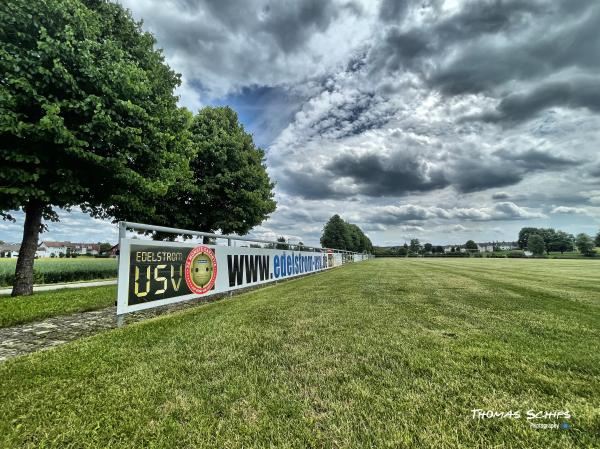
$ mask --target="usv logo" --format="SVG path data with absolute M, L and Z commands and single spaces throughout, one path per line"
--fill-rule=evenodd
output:
M 185 277 L 188 288 L 194 293 L 199 294 L 203 294 L 209 291 L 213 288 L 217 275 L 217 262 L 214 253 L 211 248 L 204 246 L 200 246 L 193 249 L 189 254 L 186 260 L 185 267 Z

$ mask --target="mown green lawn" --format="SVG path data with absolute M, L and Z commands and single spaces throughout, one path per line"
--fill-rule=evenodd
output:
M 303 447 L 560 448 L 600 447 L 600 264 L 591 261 L 482 259 L 462 260 L 382 259 L 351 265 L 118 329 L 0 365 L 0 447 L 246 448 L 275 447 Z M 472 409 L 521 412 L 567 410 L 572 414 L 570 430 L 533 430 L 525 419 L 472 420 Z
M 5 296 L 0 296 L 0 328 L 35 321 L 54 316 L 86 311 L 95 310 L 114 305 L 117 295 L 117 289 L 116 285 L 107 286 L 65 289 L 36 293 L 30 296 L 15 297 Z

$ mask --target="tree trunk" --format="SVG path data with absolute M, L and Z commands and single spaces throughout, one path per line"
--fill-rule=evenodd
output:
M 23 237 L 16 266 L 14 283 L 12 292 L 12 296 L 29 295 L 33 293 L 33 288 L 34 274 L 33 270 L 35 255 L 38 245 L 38 239 L 41 227 L 42 214 L 44 206 L 40 202 L 34 201 L 29 201 L 25 208 L 25 219 Z

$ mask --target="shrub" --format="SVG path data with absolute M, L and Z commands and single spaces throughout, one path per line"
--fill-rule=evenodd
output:
M 514 250 L 507 253 L 506 257 L 511 258 L 524 258 L 526 257 L 523 250 Z

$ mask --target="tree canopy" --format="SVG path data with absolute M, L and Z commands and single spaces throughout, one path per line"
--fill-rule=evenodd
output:
M 528 239 L 531 233 L 532 234 L 538 234 L 539 232 L 538 228 L 532 227 L 525 227 L 520 230 L 518 237 L 518 245 L 520 249 L 526 249 L 528 246 Z
M 422 246 L 419 240 L 415 238 L 410 240 L 409 251 L 410 253 L 414 254 L 418 254 L 421 250 Z
M 566 251 L 572 251 L 574 244 L 574 236 L 563 231 L 558 230 L 550 237 L 547 247 L 548 251 L 558 251 L 562 254 Z
M 594 242 L 591 237 L 584 233 L 579 233 L 575 240 L 575 244 L 580 253 L 585 256 L 595 256 L 594 249 Z
M 471 240 L 469 240 L 465 243 L 465 247 L 467 251 L 474 252 L 478 251 L 478 247 L 475 241 Z
M 268 176 L 264 162 L 264 151 L 255 146 L 251 135 L 244 130 L 235 111 L 228 107 L 205 107 L 194 117 L 190 131 L 194 154 L 190 162 L 192 174 L 181 182 L 171 186 L 165 196 L 158 200 L 157 213 L 150 217 L 153 223 L 185 229 L 199 229 L 206 232 L 212 232 L 219 230 L 224 233 L 246 234 L 250 229 L 264 221 L 270 213 L 275 210 L 276 204 L 273 198 L 273 184 Z
M 370 252 L 374 249 L 370 240 L 357 225 L 351 224 L 343 220 L 340 216 L 336 214 L 331 217 L 324 227 L 320 240 L 322 246 L 328 248 L 342 249 L 350 251 L 361 252 Z
M 532 252 L 536 256 L 540 256 L 544 254 L 545 249 L 545 245 L 544 240 L 542 236 L 538 234 L 530 234 L 528 237 L 528 245 L 527 249 Z

